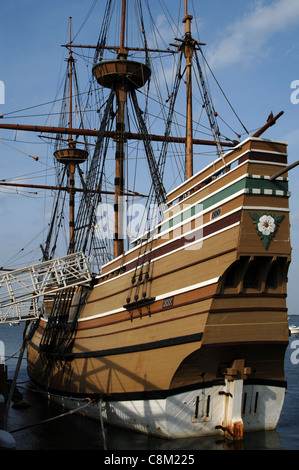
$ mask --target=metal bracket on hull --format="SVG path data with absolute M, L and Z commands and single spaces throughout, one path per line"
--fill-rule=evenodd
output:
M 235 440 L 242 440 L 244 432 L 244 424 L 242 418 L 242 406 L 243 386 L 244 380 L 251 371 L 250 367 L 245 367 L 245 359 L 238 359 L 233 362 L 232 367 L 226 368 L 225 372 L 226 390 L 219 392 L 219 395 L 225 395 L 225 409 L 223 423 L 220 425 L 216 426 L 216 429 L 221 429 L 224 431 L 227 438 Z
M 142 315 L 142 307 L 147 307 L 149 310 L 149 306 L 153 303 L 155 302 L 155 297 L 146 297 L 148 298 L 143 298 L 134 302 L 128 303 L 123 306 L 131 315 L 131 320 L 133 317 L 133 310 L 138 309 L 140 316 Z
M 39 299 L 42 295 L 55 293 L 68 287 L 84 284 L 89 284 L 92 278 L 89 269 L 87 261 L 83 253 L 81 252 L 59 258 L 5 273 L 0 276 L 0 323 L 17 322 L 40 317 Z

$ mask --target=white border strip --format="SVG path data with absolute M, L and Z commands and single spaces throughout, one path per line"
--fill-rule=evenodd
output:
M 180 209 L 179 211 L 169 216 L 169 218 L 160 222 L 154 227 L 153 232 L 157 230 L 158 227 L 164 225 L 170 220 L 178 216 L 183 214 L 191 208 L 198 206 L 204 201 L 216 195 L 223 190 L 224 190 L 250 176 L 248 173 L 244 173 L 244 174 L 235 179 L 213 192 L 208 194 L 204 197 L 202 199 L 198 200 L 191 205 L 188 204 L 188 207 Z M 176 228 L 189 222 L 201 216 L 227 202 L 241 195 L 242 194 L 246 193 L 246 188 L 244 188 L 232 194 L 232 195 L 225 198 L 193 216 L 188 219 L 182 221 L 171 227 L 166 229 L 162 232 L 156 234 L 150 238 L 155 239 L 159 238 L 167 233 L 172 231 Z M 186 204 L 187 198 L 182 201 L 174 206 L 168 209 L 165 212 L 172 210 L 177 206 Z M 140 236 L 133 240 L 132 239 L 132 243 L 144 238 L 148 232 L 145 232 Z M 142 244 L 147 243 L 146 237 L 145 240 Z M 141 245 L 136 245 L 139 247 Z M 109 265 L 107 263 L 105 266 Z M 137 247 L 135 246 L 133 249 Z M 112 263 L 112 261 L 108 263 Z
M 189 218 L 155 235 L 154 235 L 153 239 L 159 238 L 166 233 L 170 232 L 179 227 L 179 226 L 197 218 L 234 199 L 245 193 L 246 193 L 246 188 L 244 188 L 223 199 L 208 208 Z M 203 198 L 195 202 L 184 210 L 180 210 L 171 217 L 175 217 L 192 207 L 199 205 L 203 201 L 215 195 L 224 189 L 225 189 L 245 178 L 250 176 L 246 173 L 237 178 L 226 185 L 209 194 Z M 126 255 L 137 249 L 139 249 L 149 241 L 146 239 L 142 243 L 131 248 L 130 250 L 126 251 Z M 117 259 L 121 259 L 124 255 L 120 255 L 119 257 L 112 260 L 105 264 L 102 268 L 107 267 L 116 261 Z M 169 219 L 167 219 L 160 222 L 154 227 L 153 231 L 157 230 L 158 227 L 165 223 Z M 147 232 L 133 240 L 132 243 L 137 240 L 141 239 L 145 236 Z M 113 271 L 114 269 L 107 272 L 105 275 Z M 184 204 L 187 199 L 187 197 L 184 201 Z M 174 206 L 170 209 L 172 209 L 176 206 Z
M 219 158 L 208 165 L 190 178 L 190 179 L 183 182 L 178 186 L 167 194 L 167 199 L 176 191 L 181 188 L 189 181 L 196 178 L 202 174 L 222 159 Z M 287 156 L 288 154 L 284 152 L 279 152 L 267 150 L 257 149 L 248 149 L 241 153 L 236 158 L 226 164 L 233 165 L 236 160 L 238 160 L 248 153 L 252 152 L 252 151 L 256 152 Z M 173 199 L 169 199 L 168 204 L 175 200 L 187 191 L 189 191 L 195 186 L 202 181 L 196 181 L 192 187 L 187 188 L 181 193 Z M 244 144 L 250 140 L 255 140 L 249 138 L 244 141 L 237 146 L 233 149 L 225 154 L 224 153 L 224 158 L 236 150 L 239 146 Z M 238 168 L 245 163 L 249 162 L 253 162 L 257 163 L 257 160 L 246 160 L 246 161 L 234 168 L 225 174 L 228 174 Z M 278 163 L 274 162 L 268 162 L 258 161 L 258 163 L 266 163 L 274 165 L 282 166 L 286 166 L 287 164 Z M 222 165 L 217 171 L 217 173 L 225 169 L 226 165 Z M 269 141 L 267 142 L 272 142 L 287 145 L 287 143 L 283 142 Z M 208 174 L 203 180 L 210 177 L 212 174 Z M 224 176 L 222 174 L 219 178 Z M 262 138 L 261 141 L 265 141 Z
M 246 194 L 246 188 L 245 188 L 220 201 L 212 206 L 190 218 L 160 233 L 156 234 L 153 238 L 155 239 L 176 228 L 177 228 L 184 223 L 189 222 L 195 218 L 203 215 L 209 211 L 213 211 L 214 209 L 239 196 L 245 192 Z M 190 207 L 193 207 L 197 205 L 201 204 L 201 202 L 209 198 L 214 196 L 222 190 L 227 188 L 245 178 L 255 178 L 260 179 L 261 176 L 264 176 L 264 179 L 270 179 L 270 176 L 258 175 L 253 175 L 248 173 L 244 173 L 244 174 L 233 180 L 228 183 L 215 191 L 209 194 L 203 198 L 193 203 Z M 203 187 L 196 192 L 184 199 L 184 201 L 181 201 L 170 207 L 165 210 L 164 215 L 171 210 L 172 212 L 176 207 L 186 203 L 188 199 L 192 197 L 204 189 L 211 185 L 215 183 L 215 180 Z M 256 161 L 247 160 L 235 168 L 230 171 L 232 172 L 244 165 L 248 163 L 256 163 Z M 139 248 L 147 242 L 146 239 L 141 245 L 135 246 L 126 252 L 128 254 L 133 251 L 138 247 Z M 118 259 L 121 259 L 123 255 L 120 255 L 119 257 L 112 260 L 104 265 L 103 267 L 106 267 L 113 263 Z M 158 223 L 153 230 L 157 230 L 157 228 L 167 221 L 167 219 Z M 141 239 L 147 234 L 145 233 L 135 239 L 131 243 L 137 242 L 135 241 Z M 180 210 L 172 216 L 170 216 L 174 217 L 185 212 Z M 267 164 L 273 164 L 272 162 L 260 162 L 258 163 Z M 275 163 L 275 165 L 280 166 L 288 166 L 285 164 L 281 164 Z M 228 172 L 220 177 L 217 181 L 230 173 Z M 280 180 L 285 180 L 282 176 Z M 107 274 L 114 270 L 114 269 L 106 273 Z
M 175 238 L 171 239 L 167 241 L 162 245 L 156 247 L 151 251 L 153 252 L 158 249 L 162 246 L 164 247 L 180 238 L 188 237 L 198 230 L 202 229 L 207 226 L 212 224 L 217 221 L 242 209 L 242 206 L 239 207 L 210 221 L 205 224 L 195 228 L 192 230 L 184 234 L 183 237 L 180 235 Z M 222 232 L 230 228 L 240 224 L 240 222 L 236 223 L 224 228 L 209 235 L 201 238 L 193 242 L 188 243 L 188 247 L 192 247 L 195 243 L 203 243 L 204 240 L 209 238 Z M 177 249 L 166 253 L 156 258 L 155 257 L 155 261 L 169 255 L 186 248 L 186 246 L 183 246 Z M 111 278 L 98 284 L 94 286 L 95 288 L 101 286 L 106 283 L 113 281 L 116 278 Z M 115 270 L 119 268 L 114 268 L 104 274 L 100 275 L 99 278 L 104 277 L 115 271 Z M 118 279 L 119 278 L 131 272 L 136 268 L 133 268 L 132 270 L 124 272 L 123 274 L 118 275 Z M 126 263 L 127 264 L 131 263 L 138 259 L 138 255 L 136 257 Z M 240 194 L 243 194 L 244 190 L 240 191 Z M 219 207 L 218 203 L 215 207 Z
M 189 197 L 169 208 L 164 213 L 174 210 L 174 214 L 170 215 L 168 219 L 162 221 L 153 229 L 153 233 L 159 227 L 166 223 L 170 220 L 182 214 L 191 208 L 198 206 L 204 201 L 216 195 L 220 192 L 239 182 L 246 178 L 264 180 L 262 179 L 269 180 L 271 176 L 264 177 L 262 178 L 263 175 L 253 175 L 245 172 L 244 174 L 235 179 L 213 192 L 209 194 L 185 208 L 183 208 L 177 212 L 175 212 L 175 208 L 185 204 Z M 250 194 L 249 188 L 245 188 L 210 206 L 206 209 L 187 219 L 182 221 L 171 227 L 166 229 L 162 232 L 158 233 L 151 238 L 153 239 L 157 239 L 187 223 L 217 208 L 236 198 L 242 194 Z M 280 196 L 284 196 L 284 192 L 279 190 L 273 190 L 267 189 L 262 192 L 262 190 L 257 188 L 252 188 L 252 194 L 264 194 Z M 141 236 L 136 238 L 133 242 L 145 238 L 146 233 Z M 280 179 L 284 181 L 284 177 Z
M 290 208 L 286 208 L 267 206 L 240 206 L 235 209 L 216 218 L 202 226 L 202 228 L 231 214 L 240 210 L 248 210 L 271 211 L 290 212 Z M 202 212 L 196 216 L 202 215 L 207 212 L 214 209 L 220 207 L 234 198 L 239 196 L 243 194 L 246 188 L 238 192 L 228 198 L 222 200 L 220 206 L 218 203 Z M 202 239 L 196 241 L 198 242 L 202 241 L 202 242 L 206 239 L 218 234 L 221 231 L 217 231 Z M 116 269 L 115 268 L 99 276 L 98 278 L 104 277 L 108 275 Z M 99 287 L 106 283 L 114 280 L 114 278 L 102 282 L 94 287 Z M 182 247 L 178 249 L 165 254 L 163 257 L 186 247 Z M 177 237 L 166 242 L 164 246 L 169 243 L 176 240 L 181 237 Z M 137 256 L 125 264 L 133 262 L 139 258 Z M 127 274 L 133 270 L 131 270 L 119 275 L 118 278 Z M 171 228 L 171 230 L 178 227 L 181 224 L 179 224 Z M 223 231 L 232 227 L 233 226 L 229 226 L 224 229 L 220 230 Z M 192 231 L 185 234 L 186 235 L 191 235 Z M 183 222 L 190 222 L 191 218 Z M 200 229 L 197 226 L 193 231 Z M 161 247 L 159 246 L 153 250 L 154 251 L 159 248 Z M 135 250 L 137 248 L 133 248 L 129 251 Z M 160 256 L 154 260 L 162 258 Z M 161 236 L 164 232 L 158 235 Z M 238 221 L 237 225 L 240 223 Z M 114 262 L 115 260 L 111 261 Z
M 277 207 L 261 206 L 243 206 L 242 209 L 247 210 L 257 210 L 262 211 L 260 210 L 267 211 L 273 211 L 290 212 L 290 209 L 286 208 Z
M 203 187 L 194 192 L 185 198 L 184 197 L 183 203 L 195 195 L 209 187 L 211 185 L 237 170 L 243 166 L 248 164 L 259 163 L 266 165 L 272 165 L 284 167 L 288 165 L 284 163 L 269 162 L 267 161 L 258 161 L 249 159 L 244 161 L 244 162 L 233 168 L 228 172 L 221 175 L 216 179 L 207 184 Z M 172 202 L 177 200 L 180 197 L 186 193 L 186 191 L 189 191 L 200 183 L 198 180 L 192 187 L 186 189 L 172 200 L 167 201 L 167 204 L 169 204 L 164 213 L 164 216 L 169 210 L 173 210 L 177 206 L 183 202 L 181 201 L 179 201 L 172 206 Z M 234 160 L 230 163 L 231 165 L 242 156 L 250 151 L 246 151 Z M 270 179 L 270 176 L 264 176 L 263 174 L 264 179 Z M 282 177 L 278 177 L 277 180 L 286 180 Z M 262 175 L 254 175 L 257 178 Z M 246 173 L 247 176 L 253 176 L 250 174 Z M 237 181 L 236 179 L 231 182 Z M 207 178 L 211 177 L 209 175 Z M 274 152 L 269 152 L 272 153 Z
M 217 283 L 219 281 L 219 277 L 217 277 L 212 279 L 195 284 L 179 289 L 162 294 L 156 297 L 156 301 L 162 300 L 169 297 L 188 292 Z M 93 315 L 85 318 L 79 319 L 78 322 L 88 321 L 91 320 L 115 314 L 116 313 L 120 313 L 127 310 L 123 307 L 116 309 L 105 312 L 97 315 Z

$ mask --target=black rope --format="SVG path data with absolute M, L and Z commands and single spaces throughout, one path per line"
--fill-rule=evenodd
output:
M 139 130 L 142 136 L 148 164 L 150 171 L 154 187 L 157 204 L 161 206 L 166 203 L 166 193 L 159 170 L 154 154 L 152 147 L 151 142 L 145 123 L 143 119 L 142 113 L 139 107 L 135 91 L 133 89 L 130 94 L 134 107 L 137 117 L 137 121 L 139 126 Z
M 106 6 L 102 23 L 102 29 L 101 29 L 94 57 L 94 63 L 96 63 L 103 58 L 104 47 L 106 43 L 108 27 L 109 27 L 111 16 L 111 10 L 112 0 L 108 0 L 106 4 Z
M 237 114 L 232 105 L 228 99 L 221 86 L 215 76 L 206 59 L 201 49 L 200 51 L 205 62 L 217 85 L 219 88 L 225 99 L 233 112 L 241 125 L 246 133 L 247 134 L 249 135 L 249 132 Z
M 89 402 L 85 404 L 80 407 L 59 415 L 39 422 L 13 430 L 9 431 L 11 434 L 25 430 L 53 421 L 72 414 L 77 413 L 95 403 L 93 401 L 89 401 Z

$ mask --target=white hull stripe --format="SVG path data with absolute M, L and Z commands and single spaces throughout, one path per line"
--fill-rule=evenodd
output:
M 176 295 L 188 292 L 217 283 L 219 279 L 219 277 L 218 277 L 205 281 L 189 286 L 162 294 L 156 297 L 156 301 L 160 300 L 164 300 L 166 298 Z M 117 309 L 116 309 L 105 312 L 97 315 L 93 315 L 85 318 L 79 319 L 78 322 L 88 321 L 94 319 L 103 317 L 118 313 L 120 313 L 127 310 L 126 309 L 122 307 Z
M 257 176 L 255 175 L 245 174 L 217 190 L 207 195 L 194 204 L 190 205 L 185 201 L 181 202 L 182 210 L 174 209 L 170 209 L 174 215 L 165 221 L 158 224 L 151 232 L 151 237 L 156 238 L 168 232 L 192 219 L 210 211 L 229 200 L 233 199 L 241 193 L 250 194 L 260 194 L 278 196 L 289 197 L 288 184 L 288 180 L 283 178 L 275 183 L 271 182 L 269 177 Z M 137 242 L 148 238 L 148 234 L 144 234 L 134 241 Z
M 236 226 L 240 224 L 240 221 L 235 223 L 231 223 L 227 226 L 221 229 L 215 231 L 206 236 L 202 236 L 204 229 L 218 221 L 225 218 L 230 216 L 240 211 L 243 207 L 240 207 L 229 213 L 219 217 L 218 218 L 192 230 L 181 235 L 166 242 L 162 245 L 158 246 L 152 250 L 151 255 L 151 259 L 157 260 L 174 253 L 179 251 L 183 249 L 197 249 L 201 248 L 202 244 L 205 240 L 210 238 Z M 164 254 L 159 256 L 154 256 L 155 251 L 165 247 L 171 243 L 178 241 L 183 238 L 187 242 L 176 249 L 171 250 Z M 95 285 L 95 288 L 106 283 L 114 281 L 114 278 L 102 282 L 98 285 Z M 118 278 L 127 274 L 135 269 L 135 266 L 131 269 L 126 271 L 125 273 L 118 275 Z M 134 264 L 138 260 L 138 256 L 126 264 Z M 114 272 L 115 268 L 110 271 L 105 273 L 103 276 L 106 276 L 110 273 Z M 196 240 L 188 243 L 188 240 L 194 238 L 195 236 Z M 201 236 L 196 237 L 196 233 L 199 232 Z
M 287 153 L 281 152 L 270 151 L 257 149 L 248 149 L 240 154 L 233 160 L 228 163 L 231 165 L 236 161 L 237 161 L 245 155 L 251 152 L 260 153 L 279 155 L 287 157 Z M 219 158 L 208 165 L 190 178 L 190 180 L 197 180 L 193 187 L 197 185 L 197 184 L 202 182 L 197 179 L 200 174 L 204 174 L 209 168 L 211 168 L 219 162 L 223 162 L 223 158 Z M 249 138 L 239 144 L 233 149 L 229 151 L 224 154 L 224 158 L 228 157 L 232 153 L 236 151 L 240 147 L 249 141 L 262 141 L 260 140 L 249 137 Z M 175 192 L 181 187 L 183 188 L 186 184 L 186 181 L 185 181 L 178 186 L 173 190 L 168 193 L 168 202 L 171 203 L 170 196 Z M 287 145 L 286 142 L 270 141 L 269 142 Z M 225 165 L 223 165 L 216 171 L 220 171 L 225 169 Z M 184 191 L 178 195 L 175 199 L 185 193 L 185 188 Z M 271 164 L 280 165 L 287 165 L 285 164 L 281 164 L 274 162 Z M 265 162 L 269 165 L 269 161 Z M 257 161 L 260 163 L 264 163 L 264 162 Z M 188 188 L 192 190 L 192 187 Z M 256 163 L 256 159 L 254 162 Z

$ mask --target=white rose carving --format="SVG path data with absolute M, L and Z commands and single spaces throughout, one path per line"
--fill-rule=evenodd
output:
M 273 218 L 269 215 L 263 215 L 259 220 L 258 225 L 258 229 L 262 234 L 267 236 L 274 232 L 276 228 L 275 222 Z

